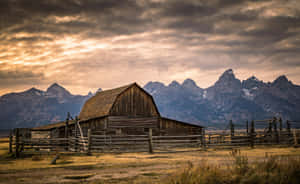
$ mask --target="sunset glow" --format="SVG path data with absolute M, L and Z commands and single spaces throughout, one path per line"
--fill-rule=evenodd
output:
M 232 1 L 215 0 L 211 1 L 176 1 L 172 0 L 156 1 L 133 1 L 129 0 L 93 1 L 78 0 L 74 1 L 21 1 L 5 0 L 0 2 L 0 95 L 14 91 L 22 91 L 33 86 L 44 89 L 52 83 L 56 82 L 61 84 L 76 94 L 84 94 L 101 88 L 106 89 L 133 82 L 137 82 L 142 85 L 149 81 L 159 81 L 167 84 L 174 80 L 181 82 L 188 77 L 194 79 L 200 87 L 207 87 L 213 84 L 221 73 L 228 68 L 233 68 L 238 78 L 245 79 L 253 75 L 264 81 L 272 81 L 278 76 L 284 74 L 296 84 L 300 84 L 300 4 L 298 0 Z

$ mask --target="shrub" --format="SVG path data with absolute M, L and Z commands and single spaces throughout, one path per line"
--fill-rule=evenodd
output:
M 266 157 L 265 161 L 249 164 L 247 156 L 241 154 L 239 150 L 233 150 L 230 154 L 233 158 L 233 163 L 230 167 L 226 168 L 217 166 L 209 165 L 206 163 L 202 163 L 196 166 L 191 163 L 189 163 L 187 168 L 180 172 L 170 177 L 165 183 L 170 184 L 225 184 L 230 183 L 235 184 L 239 183 L 246 184 L 266 184 L 270 183 L 275 184 L 296 184 L 300 183 L 300 157 L 295 158 L 287 157 Z

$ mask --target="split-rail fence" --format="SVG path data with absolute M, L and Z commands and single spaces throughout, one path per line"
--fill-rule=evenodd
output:
M 229 131 L 211 131 L 203 132 L 199 135 L 170 135 L 152 136 L 152 129 L 149 129 L 148 135 L 104 135 L 96 131 L 88 130 L 88 133 L 86 137 L 80 136 L 76 136 L 65 138 L 32 138 L 20 134 L 20 129 L 16 129 L 10 134 L 9 145 L 9 151 L 18 157 L 22 153 L 32 152 L 36 151 L 41 152 L 83 152 L 89 154 L 96 152 L 162 152 L 180 150 L 177 148 L 195 148 L 204 150 L 207 148 L 230 148 L 246 146 L 251 147 L 262 145 L 273 145 L 298 146 L 300 135 L 300 129 L 291 128 L 288 123 L 285 129 L 283 129 L 281 124 L 278 129 L 274 120 L 270 121 L 269 122 L 268 128 L 255 130 L 255 122 L 252 121 L 249 128 L 247 122 L 247 129 L 239 130 L 235 130 L 234 126 L 232 122 L 229 123 L 230 127 Z

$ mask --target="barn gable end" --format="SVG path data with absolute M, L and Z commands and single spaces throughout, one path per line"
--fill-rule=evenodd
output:
M 109 115 L 114 116 L 121 116 L 140 117 L 158 117 L 160 116 L 154 101 L 151 95 L 150 95 L 141 88 L 136 84 L 135 83 L 118 95 L 110 111 Z
M 115 102 L 117 98 L 120 94 L 134 84 L 130 84 L 125 86 L 114 89 L 102 91 L 97 93 L 96 95 L 88 99 L 83 106 L 79 115 L 79 119 L 82 121 L 88 120 L 109 115 L 110 110 Z

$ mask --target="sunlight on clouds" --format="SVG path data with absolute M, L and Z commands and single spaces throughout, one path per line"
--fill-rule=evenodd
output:
M 273 1 L 262 1 L 260 2 L 247 2 L 247 5 L 241 9 L 243 13 L 244 12 L 256 10 L 257 11 L 262 9 L 266 7 L 271 7 L 269 6 L 273 5 Z
M 55 23 L 62 23 L 69 22 L 73 21 L 78 20 L 82 17 L 78 16 L 62 16 L 64 17 L 59 16 L 55 16 L 53 17 L 55 21 Z
M 235 69 L 238 76 L 242 78 L 247 77 L 249 72 L 268 80 L 273 80 L 273 76 L 283 73 L 292 74 L 296 72 L 299 62 L 294 58 L 299 58 L 299 20 L 300 5 L 298 0 L 284 1 L 280 0 L 264 1 L 221 1 L 215 0 L 207 2 L 189 1 L 182 2 L 169 0 L 136 1 L 119 1 L 107 3 L 90 0 L 75 4 L 71 1 L 65 4 L 55 0 L 47 7 L 48 0 L 40 5 L 38 0 L 36 6 L 25 6 L 2 10 L 9 16 L 1 30 L 0 39 L 0 70 L 6 74 L 7 80 L 18 85 L 22 82 L 32 81 L 27 85 L 34 83 L 45 86 L 53 82 L 58 82 L 69 87 L 72 92 L 79 93 L 85 93 L 90 89 L 109 88 L 135 81 L 144 84 L 148 81 L 160 81 L 168 83 L 174 80 L 182 81 L 187 78 L 192 78 L 202 87 L 209 87 L 225 69 L 231 68 Z M 292 80 L 299 80 L 296 74 Z M 30 76 L 26 80 L 21 77 Z
M 81 40 L 80 38 L 72 37 L 66 37 L 64 38 L 56 41 L 54 42 L 58 45 L 61 45 L 61 48 L 65 50 L 62 53 L 63 56 L 78 55 L 82 54 L 80 53 L 91 52 L 97 49 L 102 49 L 109 48 L 109 45 L 104 43 L 101 43 L 101 41 L 95 40 Z

